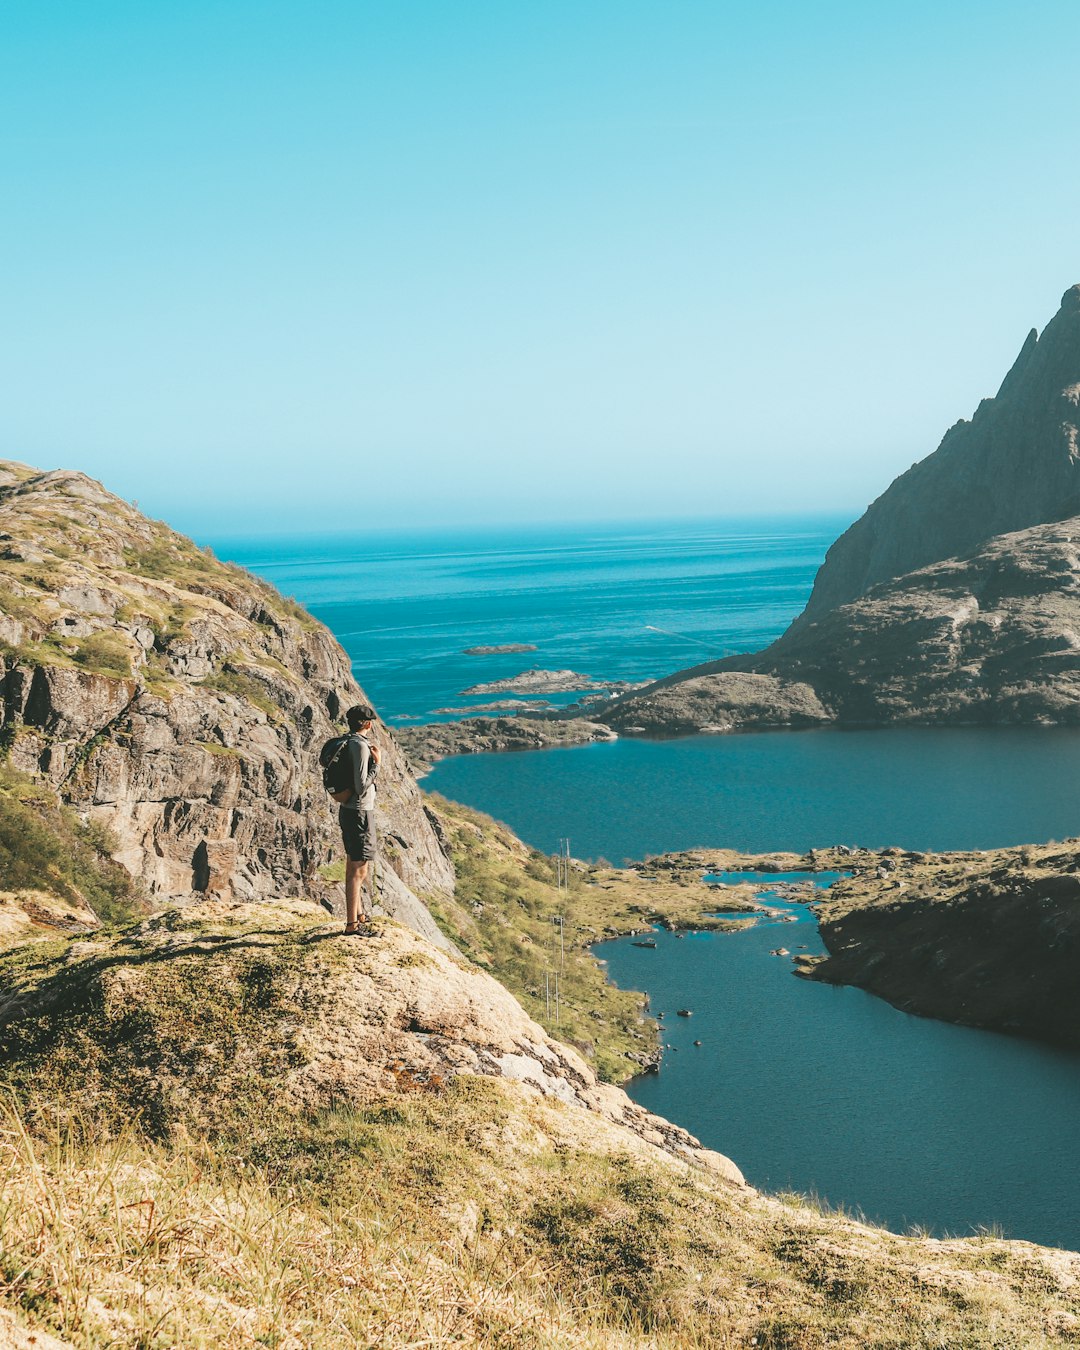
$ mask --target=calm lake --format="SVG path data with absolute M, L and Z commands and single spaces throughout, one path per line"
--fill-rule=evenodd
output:
M 787 906 L 800 915 L 798 922 L 766 921 L 738 934 L 656 935 L 656 950 L 636 948 L 625 938 L 595 948 L 616 984 L 649 991 L 653 1012 L 664 1012 L 662 1069 L 631 1084 L 631 1095 L 650 1110 L 679 1122 L 708 1144 L 735 1159 L 751 1183 L 766 1189 L 807 1191 L 901 1231 L 918 1224 L 938 1234 L 967 1234 L 983 1226 L 1041 1243 L 1080 1249 L 1080 1183 L 1074 1161 L 1080 1136 L 1080 1056 L 1000 1035 L 913 1017 L 860 990 L 816 984 L 793 976 L 791 959 L 769 955 L 772 949 L 823 951 L 814 920 L 804 906 Z M 690 1020 L 675 1015 L 684 1006 L 693 1010 Z
M 822 951 L 815 921 L 800 905 L 798 923 L 770 922 L 738 934 L 656 935 L 656 950 L 637 948 L 626 938 L 596 948 L 616 984 L 649 991 L 654 1011 L 665 1011 L 663 1069 L 630 1085 L 631 1096 L 733 1158 L 758 1187 L 815 1193 L 901 1230 L 911 1225 L 960 1234 L 994 1224 L 1010 1235 L 1080 1250 L 1080 1054 L 1051 1050 L 1023 1040 L 913 1017 L 862 991 L 814 984 L 794 977 L 790 958 L 770 956 L 770 949 Z M 466 756 L 441 762 L 423 784 L 495 815 L 540 849 L 554 851 L 559 836 L 569 836 L 576 856 L 621 859 L 693 846 L 799 850 L 835 842 L 932 848 L 974 848 L 1068 837 L 1080 827 L 1080 733 L 1060 730 L 921 730 L 779 733 L 660 742 L 635 741 L 519 755 Z M 691 1020 L 675 1016 L 681 1006 L 693 1009 Z
M 516 754 L 459 756 L 439 762 L 422 786 L 495 815 L 537 848 L 554 853 L 559 837 L 569 837 L 574 856 L 615 862 L 697 846 L 796 851 L 837 843 L 936 850 L 992 847 L 1073 837 L 1080 834 L 1080 728 L 920 728 L 877 731 L 819 731 L 760 733 L 666 741 L 623 740 L 591 746 Z

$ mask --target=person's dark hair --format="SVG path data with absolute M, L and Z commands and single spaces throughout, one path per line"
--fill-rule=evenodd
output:
M 366 722 L 373 722 L 376 718 L 376 711 L 367 704 L 357 704 L 347 709 L 345 716 L 350 732 L 357 732 Z

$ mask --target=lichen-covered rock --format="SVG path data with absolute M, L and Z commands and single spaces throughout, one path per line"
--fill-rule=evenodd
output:
M 117 857 L 163 903 L 209 894 L 246 899 L 321 889 L 320 868 L 340 855 L 335 809 L 321 786 L 316 754 L 349 704 L 364 699 L 345 653 L 325 628 L 267 584 L 209 554 L 76 472 L 41 473 L 8 463 L 0 469 L 0 728 L 12 764 L 43 777 L 71 804 L 109 827 L 117 840 Z M 385 751 L 379 800 L 386 860 L 404 886 L 420 894 L 450 890 L 454 876 L 391 734 L 380 728 L 376 736 Z

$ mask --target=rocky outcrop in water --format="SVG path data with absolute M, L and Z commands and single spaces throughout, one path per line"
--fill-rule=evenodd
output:
M 857 985 L 908 1011 L 953 1022 L 1010 1032 L 1060 1044 L 1080 1046 L 1080 988 L 1076 973 L 1080 949 L 1080 840 L 973 853 L 924 854 L 895 851 L 858 860 L 858 875 L 834 885 L 820 901 L 820 929 L 830 954 L 823 958 L 800 958 L 803 976 L 831 983 Z
M 686 671 L 603 709 L 604 722 L 619 731 L 632 734 L 677 735 L 728 732 L 751 726 L 762 728 L 807 727 L 824 724 L 832 720 L 832 715 L 809 682 L 780 678 L 773 674 L 738 670 L 715 675 L 709 667 L 701 675 Z
M 365 697 L 352 676 L 348 658 L 329 632 L 302 609 L 250 574 L 217 559 L 78 473 L 36 471 L 10 463 L 0 467 L 0 729 L 10 763 L 46 780 L 69 803 L 113 832 L 117 859 L 162 903 L 211 894 L 238 900 L 321 890 L 320 869 L 341 853 L 334 809 L 321 785 L 316 754 L 348 705 Z M 380 729 L 385 754 L 380 801 L 388 868 L 383 888 L 388 907 L 412 907 L 422 923 L 414 895 L 450 890 L 454 877 L 395 741 Z
M 417 772 L 426 772 L 436 760 L 452 755 L 504 751 L 531 750 L 561 746 L 577 745 L 616 739 L 616 734 L 609 726 L 582 719 L 566 720 L 537 718 L 518 715 L 506 717 L 474 717 L 452 722 L 426 724 L 398 729 L 396 735 Z

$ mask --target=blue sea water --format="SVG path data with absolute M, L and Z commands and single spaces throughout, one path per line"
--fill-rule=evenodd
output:
M 756 649 L 779 634 L 805 602 L 826 549 L 846 521 L 817 517 L 750 522 L 693 522 L 433 533 L 211 541 L 219 555 L 248 567 L 303 603 L 336 634 L 353 660 L 354 672 L 385 720 L 430 719 L 443 707 L 468 708 L 491 698 L 461 696 L 469 686 L 512 676 L 530 668 L 570 669 L 598 680 L 642 681 L 731 652 Z M 468 648 L 509 643 L 535 644 L 536 652 L 479 657 L 463 655 Z M 556 705 L 574 700 L 571 694 L 550 697 Z
M 1080 1137 L 1080 1056 L 989 1033 L 913 1018 L 864 993 L 796 980 L 787 961 L 767 954 L 776 944 L 818 950 L 817 926 L 803 913 L 797 923 L 681 939 L 661 932 L 654 952 L 615 942 L 601 950 L 616 981 L 650 991 L 655 1009 L 693 1005 L 693 1020 L 671 1019 L 664 1034 L 671 1046 L 660 1074 L 631 1085 L 633 1096 L 735 1158 L 757 1185 L 813 1191 L 897 1226 L 918 1222 L 942 1233 L 994 1222 L 1013 1235 L 1080 1248 L 1080 1172 L 1071 1165 Z M 759 648 L 780 633 L 803 605 L 825 551 L 845 522 L 816 519 L 352 538 L 214 541 L 218 552 L 253 569 L 308 606 L 343 641 L 362 685 L 390 723 L 487 701 L 462 689 L 534 667 L 575 670 L 598 679 L 642 680 L 722 654 Z M 504 819 L 529 843 L 551 852 L 567 836 L 576 855 L 619 860 L 698 845 L 797 850 L 833 843 L 976 849 L 1080 834 L 1080 732 L 1067 729 L 971 729 L 753 734 L 662 742 L 630 741 L 529 754 L 464 756 L 441 762 L 424 785 Z M 511 642 L 535 644 L 535 653 L 465 657 L 467 647 Z

